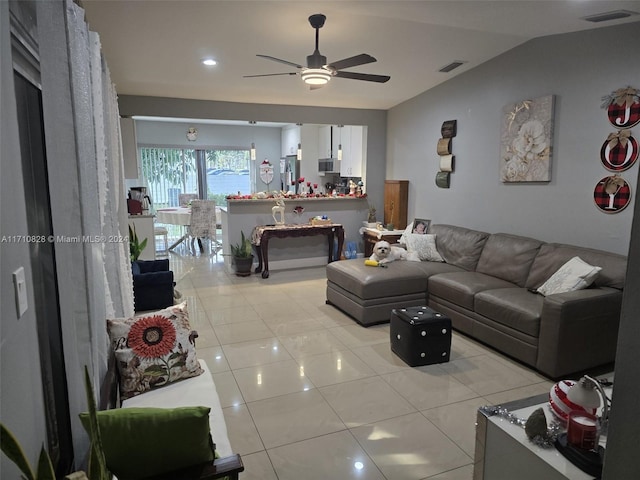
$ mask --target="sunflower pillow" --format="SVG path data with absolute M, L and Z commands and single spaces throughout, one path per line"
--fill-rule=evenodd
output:
M 120 375 L 120 395 L 123 400 L 186 378 L 198 376 L 203 372 L 197 359 L 194 340 L 189 322 L 186 302 L 166 308 L 162 310 L 131 318 L 113 319 L 107 320 L 107 327 L 111 345 L 114 351 Z

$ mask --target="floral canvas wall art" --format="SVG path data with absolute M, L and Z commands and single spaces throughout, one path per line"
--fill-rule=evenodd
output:
M 525 100 L 508 105 L 503 108 L 501 136 L 500 176 L 502 182 L 508 183 L 515 182 L 547 182 L 551 180 L 552 139 L 553 133 L 554 95 L 549 95 L 530 100 Z

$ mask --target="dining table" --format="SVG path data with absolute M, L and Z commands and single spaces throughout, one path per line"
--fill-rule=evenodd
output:
M 189 228 L 191 221 L 191 207 L 172 207 L 170 208 L 161 208 L 156 210 L 156 215 L 158 223 L 177 225 Z M 185 240 L 188 236 L 188 228 L 187 228 L 181 237 L 169 247 L 170 252 L 172 250 Z

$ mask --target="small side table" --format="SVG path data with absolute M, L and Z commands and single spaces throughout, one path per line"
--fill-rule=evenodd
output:
M 391 244 L 397 243 L 404 232 L 404 230 L 379 230 L 375 228 L 362 228 L 364 244 L 364 257 L 369 258 L 372 254 L 375 243 L 381 240 L 385 240 Z

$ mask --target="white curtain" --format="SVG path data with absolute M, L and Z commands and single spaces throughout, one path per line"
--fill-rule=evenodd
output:
M 98 34 L 90 32 L 84 17 L 84 10 L 69 0 L 37 2 L 39 42 L 43 91 L 43 107 L 53 229 L 55 235 L 81 236 L 85 240 L 76 244 L 57 243 L 55 247 L 64 353 L 75 458 L 81 463 L 88 449 L 88 438 L 78 419 L 78 414 L 87 409 L 84 388 L 84 365 L 88 366 L 96 394 L 106 371 L 109 345 L 106 330 L 106 317 L 133 316 L 132 282 L 127 240 L 119 241 L 127 224 L 123 161 L 116 94 L 101 52 Z

